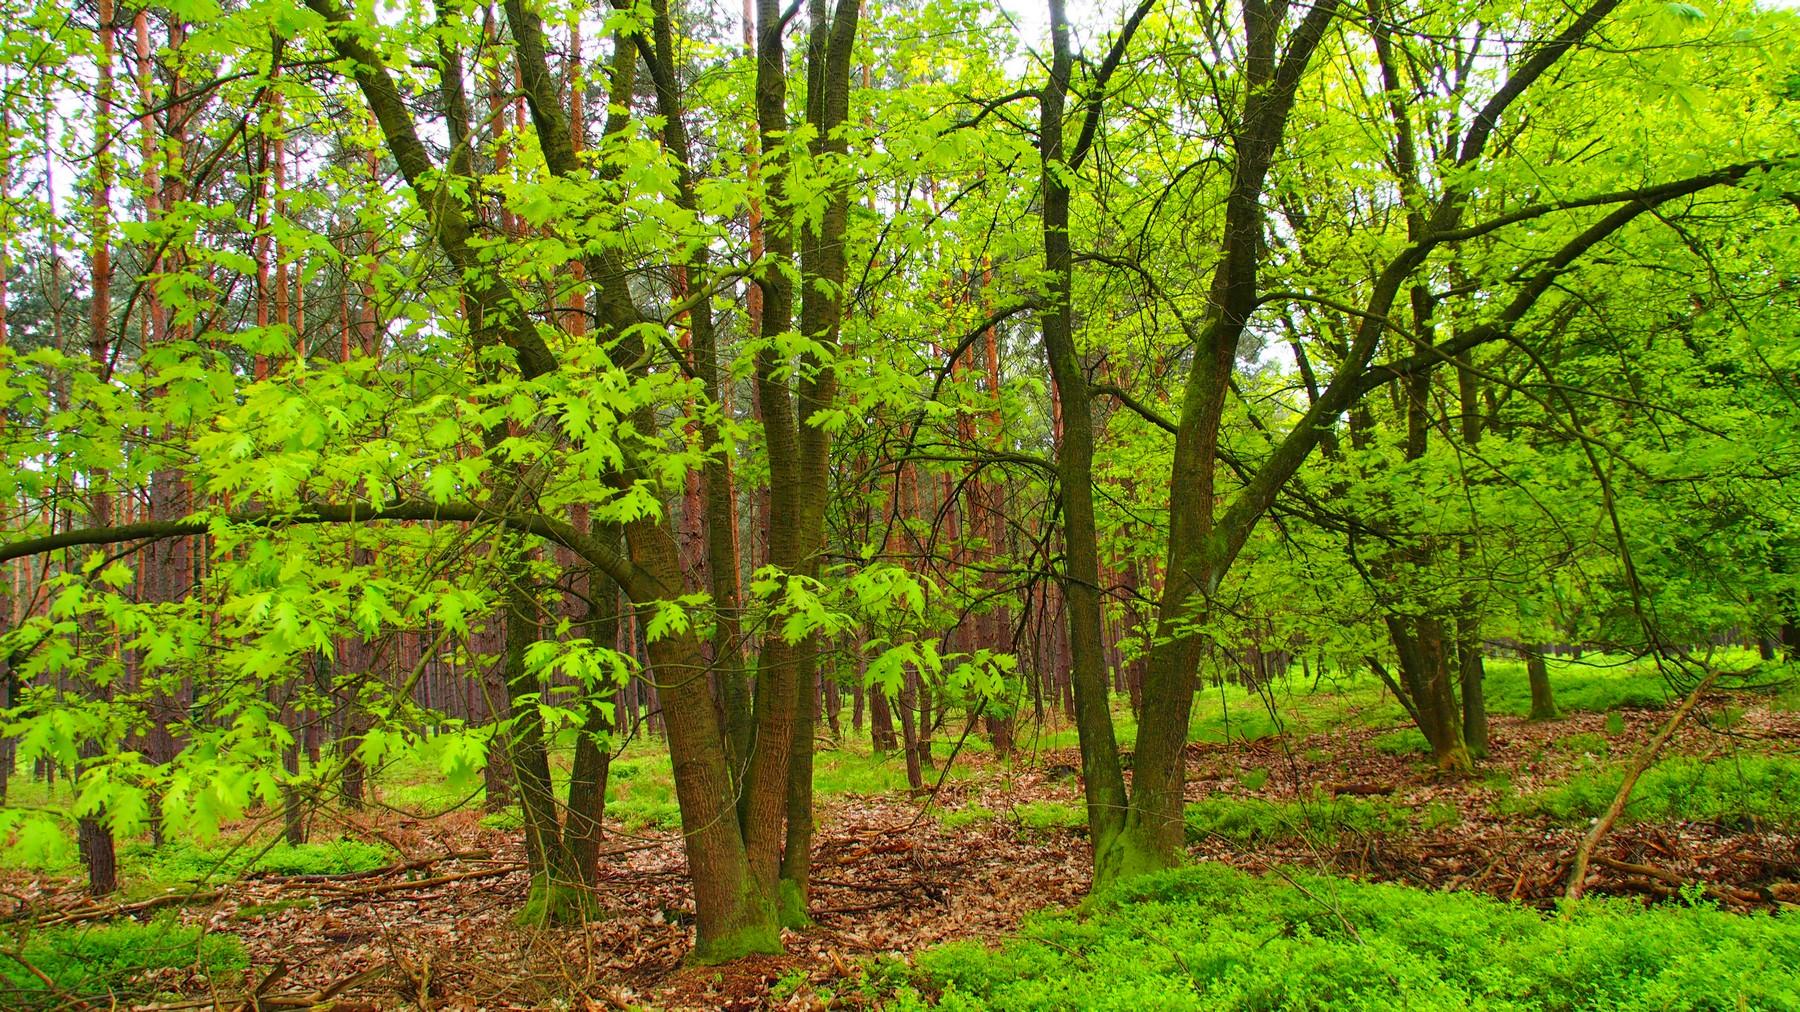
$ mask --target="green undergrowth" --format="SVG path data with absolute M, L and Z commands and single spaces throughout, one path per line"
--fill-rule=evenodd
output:
M 118 842 L 119 878 L 127 898 L 158 893 L 174 886 L 223 881 L 250 874 L 293 875 L 334 875 L 366 871 L 392 863 L 396 854 L 385 846 L 352 839 L 317 841 L 296 845 L 266 839 L 200 841 L 176 838 L 157 846 L 147 836 Z M 49 820 L 24 821 L 1 849 L 0 866 L 63 875 L 79 874 L 82 867 L 71 836 Z
M 1325 844 L 1346 835 L 1369 835 L 1438 828 L 1456 823 L 1457 810 L 1445 803 L 1415 809 L 1384 798 L 1332 797 L 1321 795 L 1301 800 L 1277 801 L 1219 795 L 1186 805 L 1185 813 L 1186 833 L 1190 842 L 1218 836 L 1240 846 L 1303 838 Z M 1011 816 L 1023 834 L 1043 834 L 1061 831 L 1086 832 L 1086 811 L 1082 804 L 1046 800 L 1021 803 L 1012 807 Z M 994 818 L 996 814 L 976 804 L 939 816 L 946 828 L 955 828 Z
M 1039 914 L 997 949 L 974 942 L 949 943 L 917 954 L 913 969 L 887 964 L 885 1008 L 972 1010 L 1448 1010 L 1786 1009 L 1800 1007 L 1800 920 L 1607 900 L 1582 901 L 1563 918 L 1468 893 L 1443 893 L 1306 874 L 1257 878 L 1224 866 L 1204 865 L 1139 878 L 1089 902 L 1082 914 Z
M 1800 759 L 1778 755 L 1744 754 L 1707 760 L 1686 756 L 1671 757 L 1654 765 L 1640 777 L 1622 814 L 1625 821 L 1679 821 L 1714 822 L 1734 829 L 1800 824 Z M 1591 764 L 1555 787 L 1506 801 L 1501 808 L 1504 814 L 1546 815 L 1562 821 L 1584 821 L 1602 814 L 1614 799 L 1624 778 L 1623 763 Z
M 636 742 L 610 764 L 607 809 L 608 819 L 617 819 L 628 831 L 646 828 L 679 829 L 680 821 L 669 757 L 662 741 Z M 874 754 L 866 735 L 851 734 L 847 732 L 835 747 L 821 743 L 814 757 L 814 791 L 821 798 L 851 795 L 881 796 L 904 793 L 908 788 L 905 759 L 899 754 Z M 943 768 L 956 746 L 955 741 L 933 741 L 934 768 L 924 772 L 927 785 L 935 784 L 942 778 L 951 783 L 966 781 L 973 773 L 963 758 L 987 748 L 972 735 L 964 742 L 959 756 L 946 775 Z M 496 828 L 506 825 L 495 815 Z
M 1421 755 L 1430 753 L 1430 745 L 1422 733 L 1415 728 L 1406 727 L 1372 737 L 1369 743 L 1371 748 L 1384 754 L 1400 756 Z
M 1672 697 L 1668 684 L 1651 660 L 1633 660 L 1607 655 L 1591 654 L 1578 661 L 1566 658 L 1547 658 L 1547 671 L 1558 709 L 1563 712 L 1604 712 L 1621 708 L 1660 707 Z M 1487 659 L 1484 686 L 1489 713 L 1528 717 L 1531 703 L 1529 681 L 1523 660 Z
M 1583 732 L 1569 735 L 1551 742 L 1549 747 L 1558 751 L 1602 757 L 1609 755 L 1611 751 L 1611 742 L 1605 735 L 1595 733 Z
M 127 920 L 110 923 L 67 926 L 22 934 L 6 933 L 7 954 L 0 954 L 0 1008 L 65 1007 L 72 998 L 107 1006 L 155 996 L 162 989 L 146 977 L 153 971 L 189 968 L 200 974 L 238 970 L 248 966 L 247 950 L 236 935 L 204 932 L 199 926 L 184 926 L 164 917 L 145 924 Z M 55 988 L 46 985 L 38 973 L 50 979 Z
M 523 816 L 517 805 L 510 805 L 487 813 L 478 820 L 481 826 L 490 830 L 510 832 L 522 830 L 524 823 Z
M 940 823 L 944 828 L 953 830 L 969 826 L 991 822 L 997 817 L 995 811 L 976 803 L 970 803 L 960 808 L 943 811 L 938 816 Z
M 337 875 L 368 871 L 393 863 L 396 853 L 384 846 L 350 838 L 292 845 L 285 842 L 201 845 L 176 840 L 155 848 L 149 842 L 133 842 L 120 848 L 122 863 L 121 880 L 132 885 L 215 881 L 250 874 L 291 875 Z
M 1015 805 L 1012 810 L 1012 817 L 1023 831 L 1034 833 L 1045 833 L 1063 830 L 1076 830 L 1085 831 L 1087 827 L 1087 817 L 1084 805 L 1045 800 L 1028 802 Z
M 632 831 L 650 828 L 674 829 L 680 825 L 672 771 L 666 752 L 638 747 L 613 760 L 608 775 L 606 815 Z
M 1290 839 L 1305 839 L 1323 843 L 1348 835 L 1375 835 L 1419 829 L 1434 829 L 1453 824 L 1459 819 L 1455 808 L 1445 803 L 1417 809 L 1382 798 L 1341 797 L 1332 798 L 1321 795 L 1309 799 L 1277 802 L 1260 799 L 1216 796 L 1186 805 L 1184 817 L 1188 839 L 1194 841 L 1217 835 L 1239 846 Z

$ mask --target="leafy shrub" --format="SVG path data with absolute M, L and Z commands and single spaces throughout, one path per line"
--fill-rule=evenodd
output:
M 889 1008 L 1158 1010 L 1315 1009 L 1715 1009 L 1800 1007 L 1800 924 L 1789 919 L 1613 901 L 1583 901 L 1564 920 L 1469 893 L 1441 893 L 1311 875 L 1255 878 L 1224 866 L 1207 865 L 1135 879 L 1092 902 L 1086 916 L 1052 915 L 1030 919 L 1016 938 L 993 950 L 973 942 L 952 943 L 918 954 L 915 986 L 893 990 Z
M 1622 816 L 1637 821 L 1705 821 L 1732 827 L 1747 827 L 1766 822 L 1800 824 L 1800 760 L 1781 756 L 1746 755 L 1708 762 L 1694 757 L 1672 757 L 1649 768 L 1636 784 Z M 1559 820 L 1582 821 L 1602 814 L 1616 795 L 1623 779 L 1623 769 L 1616 765 L 1589 767 L 1556 787 L 1508 802 L 1504 811 L 1548 815 Z
M 199 926 L 184 926 L 166 918 L 143 924 L 128 920 L 96 925 L 75 925 L 36 932 L 19 939 L 9 939 L 9 947 L 53 982 L 58 990 L 80 997 L 125 998 L 156 993 L 142 979 L 149 971 L 187 967 L 215 971 L 240 969 L 248 965 L 247 951 L 236 935 L 203 932 Z M 0 1007 L 23 1007 L 40 1004 L 61 1004 L 65 998 L 50 991 L 39 978 L 16 959 L 0 957 Z
M 1256 791 L 1265 786 L 1270 776 L 1270 770 L 1266 767 L 1257 767 L 1243 773 L 1238 779 L 1241 786 L 1247 791 Z
M 63 821 L 44 813 L 18 809 L 0 811 L 0 867 L 47 871 L 71 870 L 79 866 L 80 860 L 75 840 Z

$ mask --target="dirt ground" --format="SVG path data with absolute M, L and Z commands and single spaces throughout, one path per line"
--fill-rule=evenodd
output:
M 708 968 L 682 966 L 692 940 L 692 908 L 676 834 L 613 835 L 603 862 L 600 915 L 584 928 L 554 931 L 523 929 L 512 921 L 527 892 L 519 834 L 482 828 L 475 812 L 458 813 L 427 823 L 393 815 L 368 817 L 358 830 L 400 847 L 409 859 L 394 868 L 359 876 L 264 878 L 230 884 L 202 901 L 176 904 L 185 920 L 237 933 L 251 949 L 252 968 L 229 979 L 199 979 L 189 971 L 166 971 L 161 987 L 193 998 L 157 1008 L 302 1008 L 330 1000 L 338 1010 L 572 1008 L 748 1009 L 825 1007 L 820 994 L 836 993 L 831 1007 L 857 1007 L 854 984 L 871 956 L 896 955 L 951 939 L 998 940 L 1032 911 L 1077 903 L 1088 887 L 1087 843 L 1081 830 L 1028 828 L 1009 814 L 1020 803 L 1050 800 L 1080 805 L 1076 755 L 1071 750 L 1042 754 L 1004 770 L 986 755 L 963 755 L 955 761 L 980 767 L 927 801 L 903 796 L 842 796 L 823 800 L 815 856 L 814 929 L 786 935 L 788 955 Z M 1453 805 L 1460 818 L 1434 829 L 1398 834 L 1341 834 L 1324 846 L 1298 838 L 1246 848 L 1215 837 L 1194 844 L 1191 855 L 1253 870 L 1297 866 L 1439 889 L 1466 889 L 1546 907 L 1559 893 L 1582 827 L 1494 813 L 1494 770 L 1503 771 L 1522 794 L 1572 773 L 1580 757 L 1549 742 L 1604 728 L 1603 715 L 1580 714 L 1547 725 L 1497 717 L 1491 754 L 1477 779 L 1440 780 L 1415 756 L 1393 756 L 1370 746 L 1378 731 L 1339 731 L 1305 740 L 1189 746 L 1190 801 L 1220 794 L 1277 801 L 1312 795 L 1317 784 L 1344 795 L 1383 796 L 1408 806 Z M 1666 900 L 1696 882 L 1729 909 L 1800 905 L 1800 836 L 1788 831 L 1730 831 L 1715 825 L 1634 823 L 1617 826 L 1598 850 L 1588 892 Z M 1684 728 L 1672 748 L 1695 755 L 1800 742 L 1800 715 L 1749 709 L 1727 737 L 1700 726 Z M 50 922 L 98 914 L 70 880 L 15 875 L 4 884 L 5 916 Z M 1617 750 L 1645 741 L 1663 717 L 1657 710 L 1624 711 L 1625 732 L 1611 736 Z M 974 803 L 997 815 L 947 830 L 937 815 Z

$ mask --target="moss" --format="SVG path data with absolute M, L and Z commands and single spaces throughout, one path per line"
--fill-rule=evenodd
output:
M 774 922 L 747 925 L 713 936 L 700 938 L 689 960 L 697 965 L 717 965 L 733 961 L 753 954 L 778 955 L 784 952 L 780 937 L 780 929 Z
M 589 888 L 581 884 L 558 880 L 539 874 L 532 877 L 527 899 L 517 917 L 518 923 L 528 926 L 541 927 L 580 925 L 597 919 L 600 912 L 597 900 Z
M 777 917 L 781 927 L 794 930 L 800 930 L 811 927 L 813 923 L 808 911 L 809 903 L 807 893 L 798 882 L 785 878 L 780 881 L 779 888 Z
M 1371 738 L 1370 745 L 1377 751 L 1385 754 L 1400 756 L 1429 754 L 1431 750 L 1429 743 L 1423 734 L 1414 727 L 1406 727 Z
M 1178 865 L 1179 861 L 1156 848 L 1136 832 L 1126 828 L 1096 842 L 1094 879 L 1091 895 L 1097 895 L 1117 884 L 1150 874 L 1166 871 Z
M 949 831 L 980 823 L 992 821 L 995 817 L 995 812 L 977 803 L 971 803 L 961 808 L 940 813 L 939 819 L 943 827 Z
M 695 948 L 688 959 L 696 965 L 717 965 L 755 954 L 778 955 L 785 951 L 781 941 L 781 902 L 790 883 L 783 881 L 774 903 L 757 886 L 753 878 L 746 876 L 740 887 L 736 923 L 716 932 L 699 930 Z

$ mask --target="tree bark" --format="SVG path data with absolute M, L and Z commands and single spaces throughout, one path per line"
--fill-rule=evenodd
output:
M 1109 708 L 1101 617 L 1097 530 L 1093 502 L 1093 422 L 1088 378 L 1075 343 L 1072 300 L 1073 262 L 1070 244 L 1070 191 L 1065 174 L 1073 170 L 1065 153 L 1065 110 L 1074 62 L 1064 0 L 1049 0 L 1053 53 L 1049 79 L 1041 92 L 1040 145 L 1044 263 L 1050 291 L 1041 319 L 1042 337 L 1062 423 L 1056 447 L 1057 481 L 1065 561 L 1059 581 L 1065 603 L 1072 692 L 1082 756 L 1083 778 L 1096 884 L 1103 885 L 1124 868 L 1118 847 L 1125 820 L 1127 795 Z
M 1555 702 L 1551 683 L 1548 677 L 1546 660 L 1541 648 L 1528 647 L 1523 650 L 1526 665 L 1531 697 L 1529 720 L 1555 720 L 1559 715 Z

